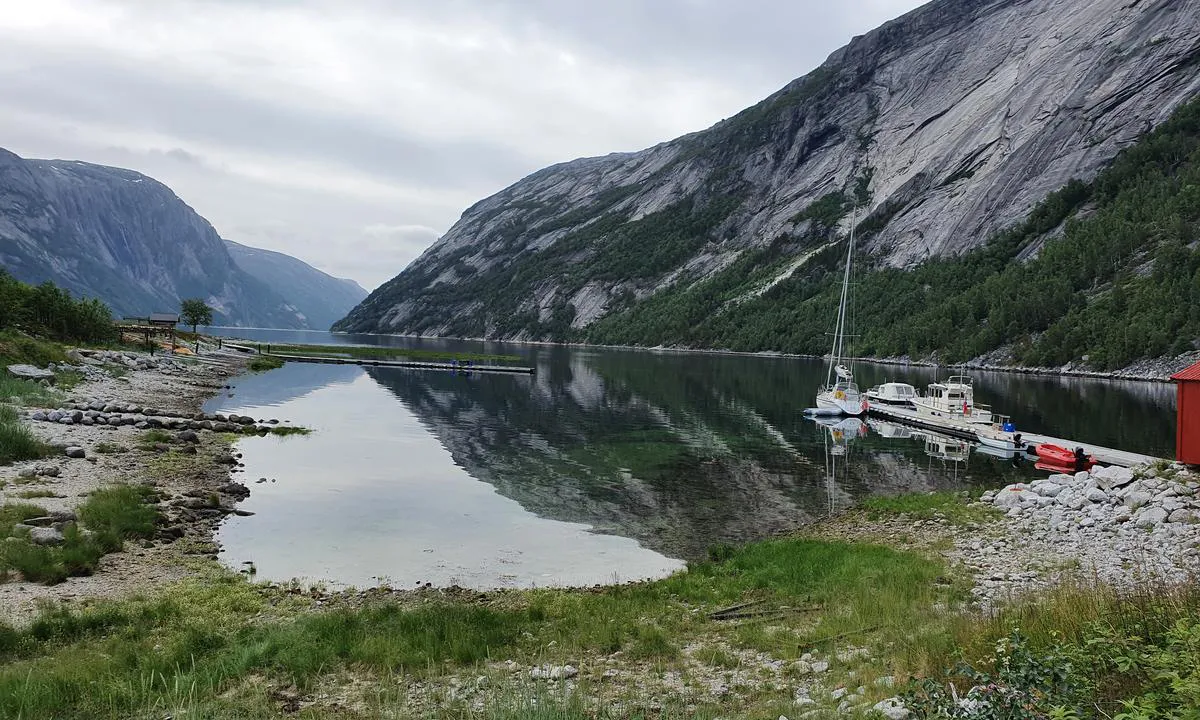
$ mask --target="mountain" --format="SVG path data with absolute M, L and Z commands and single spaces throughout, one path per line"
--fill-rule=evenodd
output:
M 31 283 L 50 281 L 78 296 L 96 297 L 106 302 L 117 316 L 144 316 L 151 312 L 177 312 L 181 298 L 202 297 L 213 307 L 215 324 L 289 328 L 311 328 L 301 312 L 272 287 L 238 267 L 213 227 L 163 184 L 133 171 L 73 161 L 24 159 L 0 148 L 0 264 L 19 280 Z
M 815 70 L 760 103 L 712 127 L 639 152 L 576 160 L 544 169 L 469 208 L 449 231 L 397 277 L 380 287 L 335 327 L 351 331 L 731 347 L 721 335 L 696 332 L 707 317 L 763 299 L 797 301 L 813 296 L 850 224 L 856 221 L 863 249 L 875 268 L 911 268 L 931 258 L 956 257 L 984 244 L 998 232 L 1023 222 L 1037 204 L 1075 178 L 1086 181 L 1200 91 L 1200 0 L 937 0 L 852 41 Z M 799 349 L 778 336 L 790 320 L 779 317 L 773 328 L 738 349 Z M 1057 229 L 1053 225 L 1019 251 L 1030 258 Z M 660 299 L 689 293 L 706 297 L 686 305 Z
M 277 252 L 249 247 L 225 239 L 226 248 L 238 267 L 267 286 L 285 294 L 290 304 L 312 329 L 326 329 L 352 309 L 369 294 L 353 280 L 332 277 L 291 256 Z

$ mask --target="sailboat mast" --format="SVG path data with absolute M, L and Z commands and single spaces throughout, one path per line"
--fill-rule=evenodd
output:
M 851 271 L 851 263 L 855 240 L 856 211 L 852 215 L 852 221 L 848 246 L 837 321 L 835 329 L 835 336 L 830 367 L 827 382 L 831 384 L 834 370 L 841 363 L 844 350 L 844 336 L 846 328 L 846 314 L 848 295 L 848 290 Z

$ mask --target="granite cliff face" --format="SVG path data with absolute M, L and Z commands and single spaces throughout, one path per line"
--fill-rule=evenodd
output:
M 544 169 L 468 209 L 452 228 L 399 276 L 382 286 L 335 327 L 342 330 L 527 339 L 557 337 L 636 304 L 666 287 L 695 283 L 728 268 L 751 251 L 767 249 L 792 261 L 776 267 L 764 287 L 797 271 L 808 255 L 851 224 L 850 197 L 862 204 L 855 214 L 865 247 L 879 262 L 904 268 L 928 257 L 962 253 L 1023 218 L 1036 203 L 1072 178 L 1089 179 L 1127 146 L 1200 92 L 1200 0 L 936 0 L 838 49 L 823 65 L 755 106 L 704 131 L 638 152 L 581 159 Z
M 212 226 L 161 183 L 133 171 L 72 161 L 23 159 L 0 148 L 0 265 L 20 280 L 31 283 L 51 281 L 79 296 L 97 297 L 107 303 L 117 316 L 178 311 L 180 298 L 203 297 L 215 310 L 215 324 L 292 328 L 325 328 L 329 325 L 311 325 L 306 315 L 283 296 L 289 289 L 273 287 L 239 267 Z

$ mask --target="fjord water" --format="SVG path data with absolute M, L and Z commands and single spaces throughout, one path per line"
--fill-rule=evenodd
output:
M 475 374 L 290 363 L 280 370 L 237 378 L 231 391 L 209 402 L 206 409 L 289 421 L 314 429 L 312 436 L 249 438 L 238 441 L 252 495 L 241 506 L 256 515 L 228 519 L 221 529 L 222 559 L 234 568 L 253 561 L 259 579 L 324 581 L 360 586 L 384 582 L 400 587 L 424 583 L 490 588 L 604 583 L 665 575 L 718 544 L 756 540 L 799 527 L 869 495 L 998 485 L 1038 475 L 1028 464 L 982 454 L 958 442 L 872 422 L 847 421 L 829 428 L 802 417 L 826 371 L 819 361 L 780 357 L 618 350 L 279 331 L 214 330 L 259 342 L 347 342 L 522 355 L 538 371 L 534 376 Z M 976 374 L 977 399 L 1013 416 L 1020 428 L 1161 456 L 1174 451 L 1174 397 L 1171 385 Z M 932 369 L 861 365 L 860 385 L 899 379 L 921 387 L 935 378 Z

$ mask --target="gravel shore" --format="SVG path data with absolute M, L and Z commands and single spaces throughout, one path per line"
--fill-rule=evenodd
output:
M 143 438 L 145 431 L 132 425 L 29 422 L 32 432 L 48 444 L 83 449 L 83 457 L 71 458 L 66 454 L 0 467 L 0 503 L 33 503 L 52 512 L 73 512 L 93 490 L 119 483 L 145 484 L 157 489 L 164 520 L 155 539 L 137 545 L 128 542 L 124 551 L 105 556 L 93 576 L 75 577 L 56 585 L 21 582 L 0 583 L 0 622 L 20 624 L 32 618 L 40 601 L 80 602 L 90 598 L 123 597 L 192 575 L 218 550 L 212 539 L 216 525 L 248 491 L 230 481 L 230 471 L 238 463 L 231 451 L 230 434 L 202 431 L 184 437 L 172 432 L 172 441 L 149 447 Z M 224 353 L 196 361 L 158 359 L 146 362 L 143 355 L 128 353 L 127 371 L 118 377 L 102 372 L 88 372 L 88 379 L 68 392 L 66 406 L 91 403 L 133 405 L 178 415 L 195 415 L 207 399 L 225 390 L 230 377 L 243 371 L 244 359 Z M 30 408 L 30 415 L 57 408 Z M 34 493 L 51 497 L 22 497 Z M 205 507 L 216 499 L 216 507 Z

